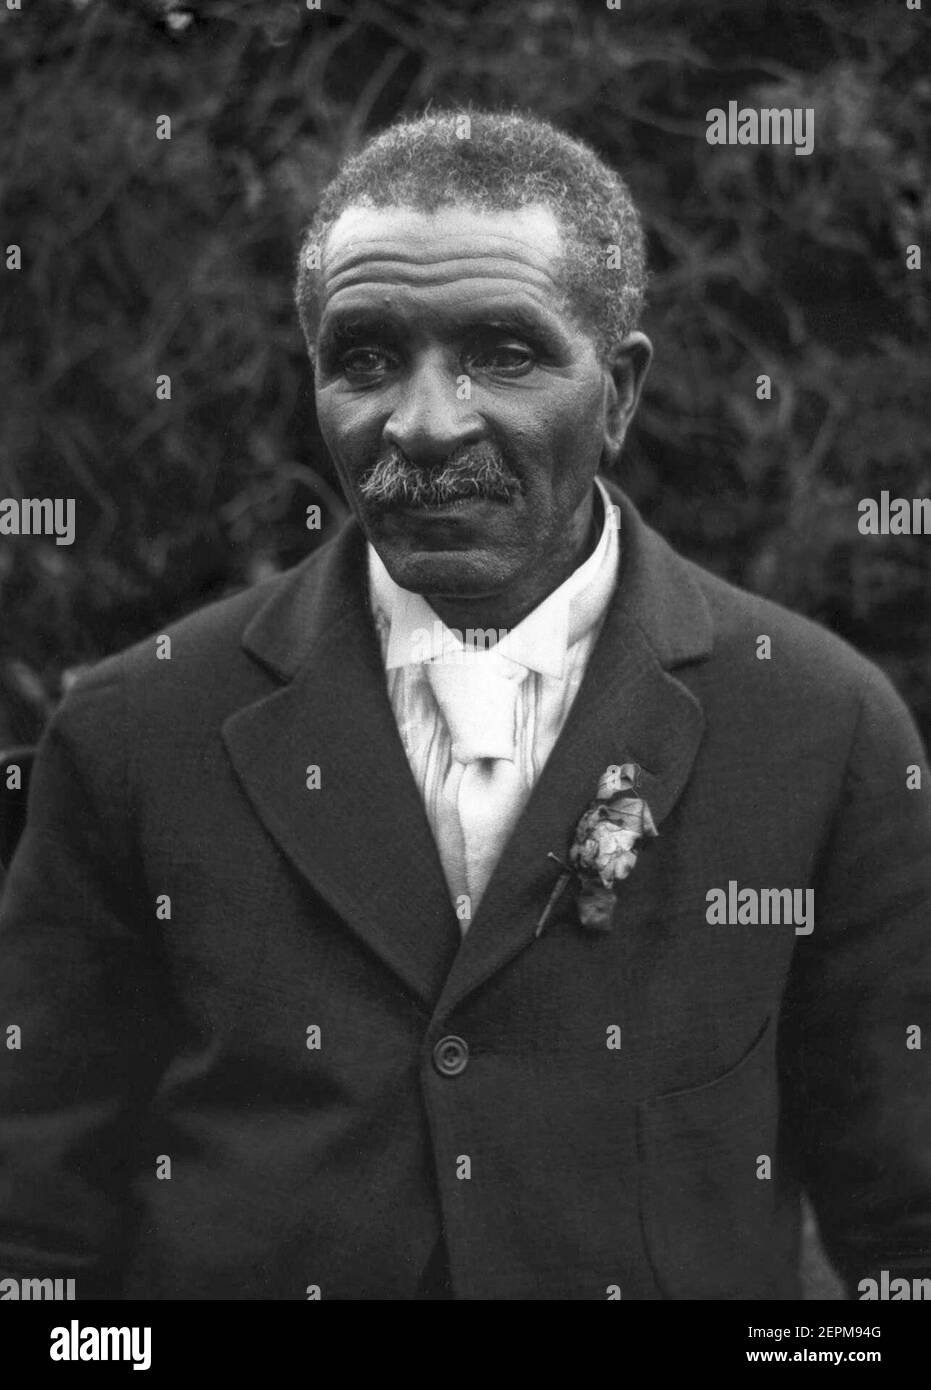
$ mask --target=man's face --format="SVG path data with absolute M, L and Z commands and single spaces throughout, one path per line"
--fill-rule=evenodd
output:
M 484 598 L 539 586 L 585 544 L 591 517 L 592 480 L 606 443 L 617 444 L 618 396 L 612 372 L 600 362 L 592 336 L 576 325 L 566 307 L 557 268 L 562 246 L 557 220 L 545 206 L 488 214 L 457 205 L 426 213 L 404 208 L 348 208 L 327 237 L 315 358 L 316 394 L 319 424 L 353 508 L 395 582 L 429 597 Z

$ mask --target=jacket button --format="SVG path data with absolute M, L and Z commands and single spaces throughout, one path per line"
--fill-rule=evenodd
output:
M 468 1046 L 462 1038 L 454 1035 L 449 1035 L 440 1039 L 435 1045 L 433 1051 L 433 1057 L 434 1067 L 441 1076 L 455 1076 L 464 1071 L 468 1064 L 469 1051 Z

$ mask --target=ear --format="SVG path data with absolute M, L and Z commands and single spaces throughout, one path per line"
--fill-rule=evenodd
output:
M 619 458 L 627 431 L 637 407 L 653 354 L 652 344 L 644 333 L 637 331 L 629 334 L 613 347 L 605 362 L 605 433 L 603 458 L 606 466 L 612 467 Z
M 317 358 L 316 333 L 312 337 L 308 330 L 308 325 L 302 323 L 302 333 L 311 368 L 312 373 L 316 375 L 317 365 Z

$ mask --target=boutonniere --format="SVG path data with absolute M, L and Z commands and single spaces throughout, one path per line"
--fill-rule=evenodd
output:
M 635 866 L 643 843 L 658 834 L 648 803 L 638 792 L 643 770 L 635 762 L 609 766 L 599 781 L 595 796 L 579 820 L 568 854 L 568 865 L 551 852 L 550 857 L 562 865 L 563 871 L 538 922 L 535 935 L 540 936 L 555 905 L 570 880 L 575 877 L 579 884 L 577 903 L 580 922 L 586 928 L 602 932 L 610 931 L 615 900 L 615 885 L 628 877 Z

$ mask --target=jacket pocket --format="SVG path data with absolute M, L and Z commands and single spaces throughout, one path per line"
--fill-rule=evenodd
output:
M 747 1052 L 731 1069 L 709 1083 L 643 1100 L 637 1106 L 640 1185 L 640 1216 L 646 1249 L 660 1293 L 670 1299 L 761 1299 L 778 1297 L 777 1285 L 785 1282 L 774 1226 L 779 1096 L 775 1054 L 776 1022 L 769 1017 Z M 765 1159 L 769 1159 L 769 1176 L 757 1176 L 766 1170 Z

